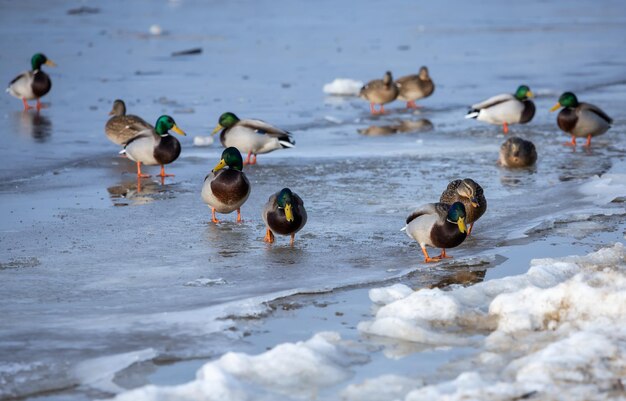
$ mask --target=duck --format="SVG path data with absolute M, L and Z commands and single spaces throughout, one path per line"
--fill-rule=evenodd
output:
M 399 91 L 398 87 L 394 81 L 391 72 L 387 71 L 382 79 L 372 80 L 362 87 L 359 94 L 360 97 L 370 102 L 370 110 L 372 115 L 385 114 L 384 105 L 393 101 L 398 97 Z M 380 110 L 375 110 L 375 104 L 380 104 Z
M 294 246 L 295 234 L 303 228 L 307 221 L 307 214 L 302 199 L 288 188 L 284 188 L 270 196 L 262 212 L 262 218 L 266 225 L 266 234 L 263 240 L 268 243 L 273 243 L 275 239 L 274 233 L 291 236 L 290 245 Z
M 32 70 L 24 72 L 13 79 L 6 90 L 9 94 L 23 101 L 24 111 L 34 108 L 28 104 L 29 100 L 37 99 L 36 107 L 38 112 L 42 107 L 40 99 L 50 91 L 52 84 L 50 78 L 41 68 L 44 64 L 51 67 L 56 67 L 56 64 L 41 53 L 35 53 L 31 59 L 31 64 Z
M 430 96 L 434 92 L 435 86 L 429 74 L 428 68 L 423 65 L 420 69 L 418 74 L 408 75 L 400 78 L 395 81 L 396 84 L 399 89 L 398 100 L 406 101 L 406 107 L 410 109 L 416 109 L 420 107 L 416 105 L 415 101 Z
M 155 129 L 154 127 L 143 119 L 134 115 L 127 115 L 124 101 L 120 99 L 116 99 L 113 104 L 112 109 L 109 113 L 111 117 L 107 122 L 105 126 L 105 134 L 110 141 L 118 145 L 125 145 L 142 131 Z
M 236 147 L 228 147 L 222 152 L 220 161 L 205 178 L 201 193 L 202 200 L 212 209 L 212 220 L 215 224 L 220 222 L 216 216 L 216 212 L 227 214 L 237 210 L 237 223 L 242 222 L 240 207 L 245 203 L 249 196 L 251 189 L 250 182 L 243 171 L 243 159 L 241 154 Z
M 604 134 L 610 128 L 613 121 L 605 112 L 595 105 L 583 102 L 579 102 L 575 94 L 571 92 L 565 92 L 560 96 L 559 100 L 550 110 L 552 113 L 562 107 L 557 117 L 557 123 L 560 129 L 571 135 L 572 140 L 564 145 L 576 147 L 576 138 L 588 138 L 584 147 L 590 147 L 591 143 L 591 138 L 597 136 Z
M 431 203 L 425 204 L 419 207 L 408 216 L 406 220 L 406 226 L 402 229 L 410 237 L 418 242 L 425 257 L 424 262 L 426 263 L 438 261 L 452 257 L 446 254 L 446 249 L 457 247 L 466 239 L 467 235 L 465 207 L 462 202 L 456 202 L 451 205 L 444 203 Z M 436 257 L 430 257 L 427 251 L 426 246 L 441 248 L 441 254 Z
M 236 147 L 241 153 L 247 153 L 247 157 L 243 164 L 256 164 L 257 154 L 262 154 L 271 152 L 275 150 L 295 147 L 295 143 L 290 132 L 271 125 L 263 121 L 255 119 L 248 119 L 240 120 L 233 112 L 225 112 L 220 116 L 218 124 L 212 132 L 212 136 L 221 130 L 220 137 L 220 141 L 225 148 L 230 147 Z
M 159 175 L 161 178 L 175 176 L 172 174 L 166 174 L 164 168 L 164 164 L 170 164 L 178 158 L 181 152 L 181 146 L 179 141 L 174 137 L 169 134 L 169 130 L 183 136 L 187 135 L 176 124 L 173 118 L 167 115 L 162 115 L 157 120 L 154 128 L 145 129 L 136 136 L 127 142 L 120 154 L 125 155 L 131 160 L 137 162 L 137 178 L 144 178 L 150 177 L 150 174 L 142 174 L 141 169 L 141 163 L 148 165 L 161 165 L 161 171 Z
M 533 143 L 518 137 L 510 137 L 501 145 L 499 155 L 499 161 L 501 165 L 511 168 L 519 168 L 528 167 L 534 165 L 537 159 L 537 154 L 536 149 Z
M 527 85 L 520 85 L 514 94 L 502 94 L 494 96 L 477 104 L 472 105 L 470 110 L 465 117 L 475 119 L 489 123 L 498 125 L 502 124 L 504 135 L 509 131 L 508 124 L 525 124 L 533 119 L 535 112 L 535 105 L 531 99 L 534 95 Z
M 456 202 L 463 202 L 466 217 L 465 223 L 470 224 L 467 235 L 471 234 L 474 223 L 484 214 L 487 209 L 487 203 L 482 187 L 472 179 L 466 178 L 451 181 L 443 192 L 440 198 L 440 202 L 448 204 L 452 204 Z

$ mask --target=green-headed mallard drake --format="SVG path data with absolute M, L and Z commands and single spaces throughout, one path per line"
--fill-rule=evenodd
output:
M 171 163 L 177 159 L 181 152 L 181 146 L 178 140 L 169 134 L 169 129 L 180 135 L 187 135 L 176 124 L 173 118 L 166 115 L 161 115 L 156 122 L 155 128 L 146 129 L 140 132 L 126 144 L 120 154 L 126 154 L 129 159 L 137 162 L 137 176 L 141 178 L 149 177 L 150 175 L 141 173 L 141 163 L 148 165 L 161 165 L 161 171 L 159 175 L 160 177 L 174 176 L 171 174 L 165 174 L 164 165 Z
M 274 243 L 274 233 L 291 236 L 290 245 L 294 245 L 295 235 L 306 224 L 307 218 L 307 214 L 302 199 L 288 188 L 283 188 L 282 190 L 270 196 L 266 204 L 262 213 L 262 218 L 266 225 L 266 234 L 264 241 L 270 243 Z
M 203 201 L 208 204 L 212 211 L 212 220 L 215 224 L 220 222 L 216 217 L 216 212 L 227 214 L 237 210 L 237 222 L 242 222 L 240 208 L 248 198 L 250 191 L 250 183 L 243 171 L 243 159 L 238 149 L 234 147 L 228 147 L 223 151 L 220 161 L 211 172 L 205 178 L 201 194 Z
M 247 153 L 247 157 L 243 164 L 256 164 L 256 160 L 257 154 L 268 153 L 278 149 L 291 148 L 295 147 L 295 142 L 292 138 L 290 132 L 284 130 L 273 126 L 263 121 L 254 119 L 248 119 L 240 120 L 233 112 L 227 112 L 220 115 L 219 122 L 211 134 L 214 134 L 221 130 L 220 137 L 220 141 L 224 147 L 235 147 L 242 153 Z M 251 162 L 251 156 L 253 156 L 253 160 Z
M 372 114 L 381 114 L 385 113 L 384 104 L 392 102 L 398 97 L 399 91 L 398 87 L 394 82 L 390 71 L 386 71 L 383 79 L 372 80 L 362 87 L 359 94 L 360 97 L 370 102 L 370 109 Z M 378 112 L 375 108 L 375 104 L 380 104 L 380 109 Z
M 537 161 L 537 153 L 534 144 L 531 142 L 518 137 L 510 137 L 500 146 L 499 159 L 500 164 L 506 167 L 516 168 L 520 168 L 532 166 Z
M 559 128 L 572 136 L 572 141 L 565 144 L 569 146 L 576 146 L 576 137 L 586 137 L 587 139 L 585 146 L 589 147 L 591 143 L 591 138 L 605 133 L 610 128 L 613 121 L 605 112 L 598 107 L 589 103 L 579 102 L 574 93 L 566 92 L 561 95 L 557 104 L 550 109 L 550 111 L 555 111 L 561 107 L 564 109 L 558 113 L 557 121 Z
M 508 124 L 524 124 L 532 120 L 535 113 L 535 105 L 529 98 L 533 98 L 533 94 L 527 85 L 521 85 L 514 94 L 502 94 L 494 96 L 482 102 L 472 105 L 470 110 L 464 118 L 472 118 L 492 124 L 503 125 L 503 132 L 508 134 Z
M 487 203 L 482 187 L 472 179 L 467 178 L 462 180 L 457 180 L 451 181 L 443 192 L 440 198 L 440 202 L 448 204 L 452 204 L 456 202 L 462 202 L 464 206 L 466 215 L 465 223 L 470 224 L 468 235 L 471 233 L 474 223 L 484 214 L 487 208 Z
M 119 145 L 124 145 L 130 140 L 137 136 L 141 131 L 154 129 L 154 127 L 138 116 L 126 114 L 126 107 L 123 100 L 118 99 L 114 101 L 112 109 L 109 115 L 112 116 L 107 122 L 105 126 L 105 133 L 109 140 Z
M 28 104 L 28 100 L 37 99 L 37 110 L 40 110 L 42 106 L 40 100 L 40 98 L 47 94 L 50 90 L 52 85 L 50 78 L 40 67 L 44 64 L 53 67 L 57 65 L 41 53 L 37 53 L 31 57 L 31 64 L 32 70 L 24 72 L 19 75 L 11 81 L 6 91 L 15 97 L 23 101 L 24 111 L 33 108 Z
M 406 107 L 415 109 L 418 108 L 415 101 L 429 96 L 434 92 L 435 86 L 429 74 L 428 67 L 422 66 L 417 74 L 405 76 L 398 79 L 395 82 L 399 89 L 398 99 L 407 102 Z
M 407 235 L 418 242 L 425 257 L 425 262 L 435 262 L 445 258 L 450 258 L 445 251 L 446 249 L 453 248 L 461 244 L 467 236 L 465 222 L 465 208 L 462 202 L 456 202 L 451 205 L 443 203 L 433 203 L 425 204 L 419 207 L 408 216 L 406 220 L 406 225 L 403 229 Z M 437 257 L 432 258 L 427 254 L 426 245 L 433 247 L 442 248 L 441 254 Z

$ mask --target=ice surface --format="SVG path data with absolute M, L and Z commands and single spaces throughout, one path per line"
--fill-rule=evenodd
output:
M 363 86 L 363 82 L 351 79 L 345 78 L 336 78 L 330 83 L 324 84 L 323 88 L 323 92 L 327 94 L 341 96 L 357 96 Z

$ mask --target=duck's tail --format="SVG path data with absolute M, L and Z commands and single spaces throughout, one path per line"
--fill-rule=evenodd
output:
M 474 119 L 478 117 L 480 110 L 474 109 L 470 110 L 469 110 L 465 117 L 467 119 Z
M 284 138 L 280 138 L 278 142 L 282 147 L 283 148 L 291 148 L 295 147 L 295 139 L 294 141 L 291 137 L 288 137 Z

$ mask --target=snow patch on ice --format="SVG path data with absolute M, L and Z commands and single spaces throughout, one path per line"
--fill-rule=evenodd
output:
M 402 298 L 404 298 L 414 292 L 412 289 L 406 285 L 402 284 L 396 284 L 391 286 L 382 288 L 374 288 L 369 291 L 369 296 L 372 301 L 373 302 L 378 305 L 385 305 Z
M 331 332 L 323 332 L 315 335 L 310 340 L 294 343 L 283 343 L 268 351 L 255 356 L 242 353 L 227 353 L 217 360 L 206 364 L 199 370 L 195 381 L 180 386 L 168 387 L 147 386 L 119 395 L 114 399 L 119 401 L 166 400 L 242 400 L 315 399 L 320 389 L 340 383 L 351 376 L 350 365 L 360 358 L 347 348 L 337 333 Z
M 617 198 L 626 196 L 626 174 L 609 173 L 593 177 L 582 185 L 579 190 L 582 194 L 587 196 L 586 200 L 591 201 L 597 204 L 605 204 L 610 202 Z
M 349 385 L 341 394 L 341 400 L 346 401 L 387 401 L 397 399 L 397 397 L 402 397 L 412 390 L 423 385 L 423 381 L 419 379 L 412 379 L 401 376 L 393 375 L 384 375 L 379 377 L 365 380 L 361 383 Z
M 488 281 L 466 288 L 458 287 L 446 292 L 436 289 L 419 290 L 381 307 L 372 321 L 359 323 L 359 329 L 365 333 L 430 344 L 451 344 L 473 335 L 487 334 L 478 345 L 483 350 L 467 364 L 481 373 L 463 372 L 454 380 L 415 389 L 405 397 L 405 401 L 430 400 L 493 400 L 520 399 L 532 396 L 538 399 L 573 400 L 607 399 L 609 394 L 623 392 L 621 380 L 626 369 L 626 253 L 624 244 L 618 243 L 585 256 L 533 260 L 527 274 Z
M 224 285 L 228 283 L 222 278 L 211 279 L 209 278 L 197 278 L 199 279 L 191 280 L 184 284 L 184 286 L 197 287 L 205 287 L 219 285 Z
M 363 87 L 363 82 L 355 80 L 343 78 L 336 78 L 330 83 L 325 84 L 323 87 L 323 92 L 327 94 L 339 96 L 358 96 L 361 88 Z

